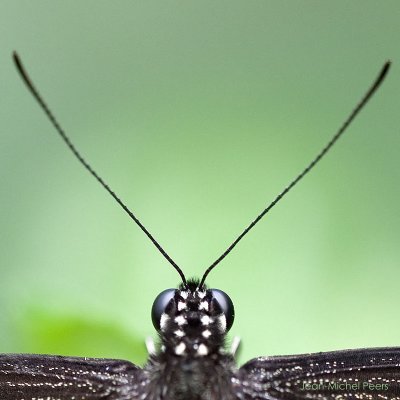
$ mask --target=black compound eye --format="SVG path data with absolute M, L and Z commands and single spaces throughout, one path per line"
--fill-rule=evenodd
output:
M 228 330 L 232 327 L 234 320 L 234 306 L 232 301 L 228 295 L 224 292 L 218 289 L 212 289 L 210 290 L 211 292 L 213 297 L 218 303 L 222 310 L 222 311 L 226 318 L 226 331 L 230 331 Z
M 156 330 L 159 331 L 160 329 L 160 323 L 162 314 L 165 312 L 166 308 L 170 302 L 174 297 L 176 289 L 167 289 L 163 291 L 156 297 L 156 298 L 153 304 L 151 314 L 153 324 Z

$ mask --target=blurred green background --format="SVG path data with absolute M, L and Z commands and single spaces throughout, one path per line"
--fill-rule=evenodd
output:
M 144 337 L 155 334 L 149 315 L 153 299 L 161 290 L 178 285 L 178 275 L 123 212 L 70 155 L 18 77 L 10 58 L 12 50 L 17 49 L 35 82 L 76 145 L 93 166 L 132 209 L 189 276 L 199 276 L 269 201 L 302 169 L 334 133 L 370 85 L 386 59 L 393 59 L 393 68 L 384 85 L 330 155 L 279 206 L 274 209 L 209 277 L 208 284 L 228 292 L 236 305 L 236 321 L 230 333 L 242 337 L 241 362 L 255 356 L 298 353 L 373 346 L 399 346 L 400 220 L 399 216 L 400 84 L 399 72 L 400 10 L 399 1 L 161 1 L 109 2 L 96 0 L 83 2 L 25 1 L 0 2 L 1 126 L 0 352 L 46 353 L 125 358 L 141 364 L 145 360 Z

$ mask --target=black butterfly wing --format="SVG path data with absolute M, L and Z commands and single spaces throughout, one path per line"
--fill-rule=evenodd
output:
M 127 361 L 117 360 L 41 355 L 19 354 L 2 354 L 0 358 L 0 400 L 7 400 L 73 400 L 99 400 L 103 399 L 112 400 L 138 399 L 143 389 L 144 377 L 142 369 Z
M 263 400 L 267 399 L 271 400 L 330 399 L 363 399 L 400 400 L 400 348 L 372 348 L 287 356 L 262 357 L 251 360 L 241 367 L 234 384 L 237 388 L 238 397 L 242 399 Z

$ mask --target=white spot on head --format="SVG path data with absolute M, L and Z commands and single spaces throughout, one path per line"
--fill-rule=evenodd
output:
M 181 311 L 187 308 L 187 306 L 185 302 L 179 301 L 178 304 L 177 309 L 178 307 L 178 311 Z
M 161 330 L 164 330 L 168 321 L 171 318 L 165 313 L 164 312 L 161 316 L 160 322 L 160 326 Z
M 202 332 L 202 336 L 207 339 L 208 338 L 211 336 L 211 331 L 207 329 Z
M 182 342 L 178 344 L 175 348 L 175 353 L 176 355 L 180 355 L 184 354 L 184 353 L 186 349 L 186 345 Z
M 202 301 L 199 306 L 199 310 L 203 310 L 208 311 L 209 309 L 209 303 L 206 301 Z
M 227 331 L 226 330 L 226 318 L 224 314 L 222 314 L 222 315 L 218 317 L 218 321 L 220 330 L 223 332 Z
M 152 355 L 156 353 L 156 349 L 154 341 L 152 337 L 146 337 L 145 342 L 146 347 L 149 354 L 150 355 Z
M 241 341 L 240 337 L 236 336 L 235 336 L 231 344 L 231 352 L 232 356 L 235 356 L 237 352 L 240 345 L 240 341 Z
M 180 295 L 183 299 L 187 299 L 188 297 L 188 292 L 186 291 L 182 291 L 179 293 Z
M 183 337 L 184 336 L 184 332 L 181 330 L 178 330 L 174 331 L 174 334 L 179 337 Z
M 202 325 L 209 325 L 212 321 L 212 320 L 209 316 L 205 315 L 201 317 L 201 321 Z
M 204 291 L 199 291 L 198 290 L 197 295 L 200 299 L 202 299 L 206 296 L 206 292 Z
M 176 317 L 175 317 L 174 321 L 180 326 L 181 326 L 187 323 L 186 319 L 181 315 L 180 315 Z
M 198 346 L 197 353 L 198 355 L 203 356 L 207 355 L 208 353 L 208 349 L 206 345 L 205 344 L 201 344 Z

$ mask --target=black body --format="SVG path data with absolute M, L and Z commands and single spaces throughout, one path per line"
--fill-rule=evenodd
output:
M 400 399 L 400 348 L 363 349 L 279 357 L 261 357 L 250 361 L 240 368 L 236 366 L 233 355 L 226 351 L 224 341 L 228 330 L 227 317 L 233 320 L 234 314 L 229 297 L 222 291 L 209 290 L 204 287 L 198 288 L 199 281 L 189 281 L 186 286 L 161 293 L 154 302 L 153 311 L 163 305 L 163 311 L 157 314 L 158 318 L 154 323 L 159 333 L 160 343 L 158 351 L 150 356 L 146 366 L 142 369 L 127 361 L 32 355 L 0 355 L 0 400 L 7 400 L 177 400 L 243 400 L 339 399 L 343 398 L 362 399 Z M 229 305 L 221 308 L 220 303 Z
M 142 369 L 127 361 L 36 355 L 0 355 L 0 400 L 143 400 L 239 400 L 251 400 L 346 399 L 383 399 L 400 400 L 400 348 L 376 348 L 287 356 L 254 358 L 237 370 L 231 356 L 221 356 L 217 362 L 209 359 L 190 364 L 187 360 L 172 358 L 168 364 L 154 361 Z M 191 385 L 194 377 L 202 384 L 200 393 L 185 394 L 179 387 Z M 307 389 L 305 385 L 313 383 L 319 386 Z

